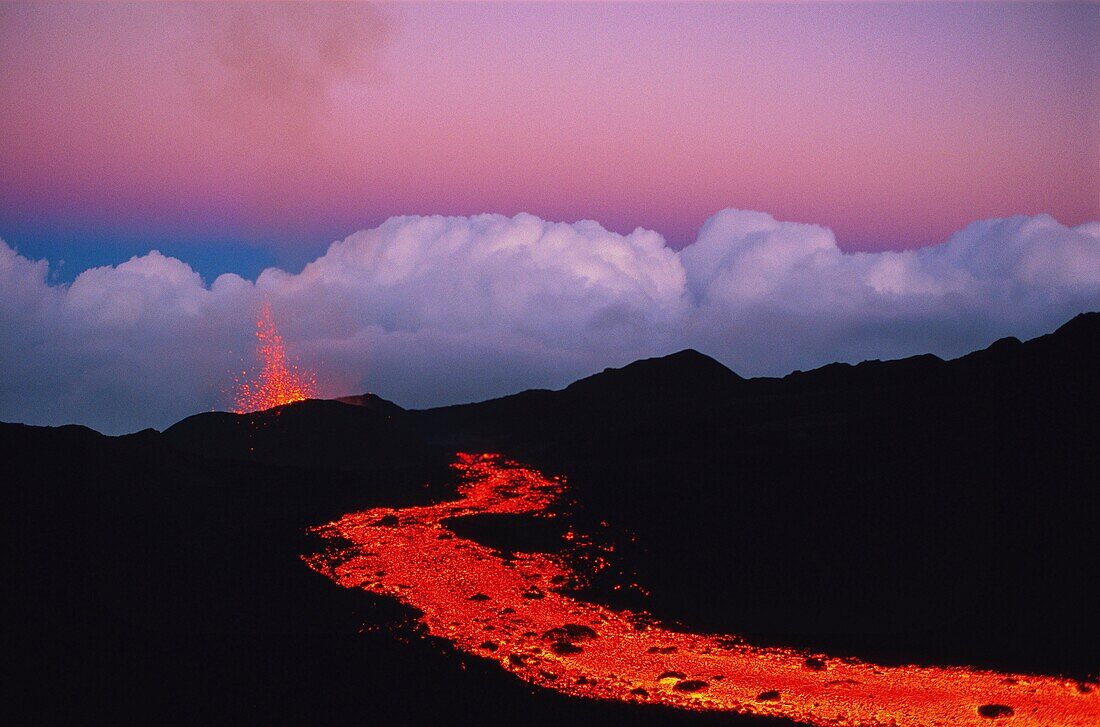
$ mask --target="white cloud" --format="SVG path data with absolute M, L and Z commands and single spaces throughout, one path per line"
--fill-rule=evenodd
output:
M 1031 337 L 1048 331 L 1076 313 L 1100 307 L 1100 240 L 1088 232 L 1093 227 L 1068 228 L 1046 215 L 975 222 L 940 245 L 910 251 L 843 254 L 830 231 L 816 226 L 777 222 L 765 215 L 725 210 L 705 225 L 697 242 L 680 253 L 699 305 L 692 316 L 691 340 L 744 374 L 780 374 L 796 368 L 809 368 L 835 360 L 852 361 L 932 352 L 942 356 L 958 356 L 1003 336 Z
M 253 321 L 262 301 L 270 301 L 291 353 L 316 372 L 325 396 L 371 390 L 411 407 L 485 398 L 535 386 L 559 386 L 600 368 L 693 345 L 745 375 L 776 375 L 837 360 L 892 357 L 927 352 L 953 357 L 1007 335 L 1034 337 L 1081 311 L 1100 308 L 1100 223 L 1068 228 L 1046 215 L 976 222 L 938 246 L 903 252 L 843 254 L 827 227 L 777 221 L 765 213 L 724 210 L 707 221 L 694 244 L 677 254 L 656 233 L 639 229 L 627 236 L 609 232 L 594 222 L 550 223 L 533 216 L 399 217 L 335 243 L 298 275 L 270 268 L 254 283 L 226 274 L 207 287 L 187 264 L 154 252 L 115 266 L 87 270 L 68 286 L 49 285 L 46 263 L 26 260 L 0 241 L 0 420 L 46 423 L 83 422 L 112 433 L 168 424 L 188 414 L 229 404 L 233 375 L 251 361 Z

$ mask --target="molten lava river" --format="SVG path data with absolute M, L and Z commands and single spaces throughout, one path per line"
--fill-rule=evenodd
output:
M 782 717 L 812 725 L 952 725 L 985 724 L 1100 726 L 1100 688 L 1061 678 L 999 673 L 956 667 L 889 667 L 778 648 L 758 648 L 736 643 L 736 639 L 667 630 L 629 611 L 619 611 L 564 595 L 564 585 L 576 576 L 561 558 L 537 553 L 507 556 L 471 540 L 458 537 L 442 524 L 445 519 L 478 514 L 546 515 L 545 510 L 564 492 L 564 482 L 492 455 L 460 455 L 454 466 L 461 472 L 460 499 L 427 506 L 369 509 L 314 529 L 330 546 L 326 552 L 304 557 L 308 565 L 342 585 L 392 597 L 418 610 L 428 634 L 448 640 L 461 650 L 497 662 L 501 668 L 530 683 L 579 697 L 649 703 L 694 710 L 720 710 Z

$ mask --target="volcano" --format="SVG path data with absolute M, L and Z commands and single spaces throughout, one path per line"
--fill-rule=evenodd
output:
M 269 409 L 282 405 L 305 400 L 316 396 L 316 379 L 312 373 L 301 370 L 289 362 L 284 341 L 275 324 L 270 303 L 264 303 L 256 324 L 257 356 L 263 365 L 251 381 L 239 381 L 235 404 L 236 413 L 245 413 Z
M 85 428 L 0 425 L 5 476 L 11 659 L 20 665 L 9 708 L 46 722 L 111 719 L 190 723 L 197 721 L 548 724 L 677 723 L 904 724 L 1094 724 L 1100 717 L 1096 669 L 1100 649 L 1090 585 L 1100 567 L 1091 529 L 1098 509 L 1100 394 L 1094 367 L 1100 353 L 1100 314 L 1088 313 L 1030 342 L 1006 339 L 955 361 L 929 356 L 831 366 L 774 379 L 745 379 L 701 353 L 689 350 L 604 371 L 557 391 L 528 391 L 482 403 L 411 411 L 371 394 L 329 401 L 305 400 L 253 413 L 200 413 L 166 429 L 110 438 Z

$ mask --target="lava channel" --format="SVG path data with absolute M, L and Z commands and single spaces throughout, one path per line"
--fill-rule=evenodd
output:
M 309 566 L 343 586 L 395 598 L 419 611 L 428 634 L 451 641 L 458 649 L 491 660 L 527 682 L 579 697 L 657 704 L 677 708 L 775 716 L 813 725 L 986 725 L 995 724 L 1094 727 L 1100 723 L 1100 691 L 1097 686 L 1055 677 L 1000 673 L 960 667 L 884 666 L 779 648 L 756 648 L 720 636 L 678 632 L 657 626 L 629 611 L 617 611 L 563 594 L 561 585 L 575 576 L 563 560 L 542 553 L 518 554 L 507 558 L 475 541 L 461 538 L 441 524 L 445 519 L 476 514 L 540 514 L 563 493 L 563 482 L 491 454 L 459 455 L 455 466 L 463 475 L 457 500 L 401 509 L 377 508 L 350 514 L 314 530 L 331 546 L 326 552 L 303 557 Z

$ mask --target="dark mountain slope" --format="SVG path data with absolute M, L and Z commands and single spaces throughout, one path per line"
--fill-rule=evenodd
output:
M 636 544 L 617 543 L 651 598 L 632 602 L 610 580 L 593 584 L 600 596 L 713 630 L 742 633 L 754 640 L 836 649 L 881 659 L 971 662 L 1016 669 L 1091 671 L 1100 646 L 1078 616 L 1087 601 L 1086 573 L 1100 565 L 1087 537 L 1096 503 L 1097 454 L 1093 442 L 1100 405 L 1094 367 L 1100 335 L 1100 314 L 1084 314 L 1053 333 L 1024 343 L 1009 338 L 951 362 L 930 356 L 829 366 L 776 379 L 745 380 L 709 358 L 691 350 L 598 373 L 559 391 L 532 391 L 477 404 L 407 412 L 366 397 L 367 408 L 314 401 L 251 417 L 202 414 L 165 432 L 172 443 L 222 457 L 314 465 L 401 467 L 401 463 L 443 457 L 456 450 L 496 450 L 570 476 L 578 527 L 591 529 L 604 520 L 636 535 Z M 532 542 L 522 520 L 482 534 L 507 544 Z M 182 436 L 185 425 L 208 433 Z
M 394 403 L 384 399 L 372 393 L 366 394 L 341 397 L 337 397 L 334 401 L 364 408 L 381 414 L 390 417 L 400 414 L 406 410 Z
M 745 384 L 744 379 L 713 359 L 693 350 L 685 350 L 665 357 L 638 361 L 620 369 L 610 369 L 577 381 L 560 391 L 532 390 L 490 401 L 407 413 L 409 423 L 426 437 L 451 449 L 494 448 L 529 457 L 555 448 L 572 450 L 585 447 L 593 431 L 605 435 L 644 429 L 648 439 L 661 439 L 669 426 L 676 426 L 680 416 L 708 409 L 730 398 Z
M 690 398 L 708 395 L 723 395 L 744 379 L 711 358 L 692 349 L 686 349 L 667 356 L 636 361 L 620 369 L 609 368 L 600 373 L 579 380 L 569 385 L 565 390 L 576 396 L 593 396 L 606 399 L 624 399 L 637 397 L 640 392 L 653 391 L 669 398 Z
M 393 623 L 408 615 L 391 603 L 335 587 L 303 566 L 298 556 L 314 547 L 304 528 L 374 504 L 401 505 L 451 496 L 447 462 L 455 449 L 495 449 L 569 478 L 573 514 L 551 521 L 616 545 L 613 566 L 595 577 L 583 596 L 646 609 L 689 627 L 891 661 L 963 662 L 1025 671 L 1095 673 L 1099 653 L 1090 588 L 1100 560 L 1094 541 L 1100 471 L 1095 436 L 1100 419 L 1100 315 L 1088 313 L 1033 341 L 1006 340 L 951 362 L 930 357 L 829 367 L 776 379 L 742 379 L 709 358 L 689 351 L 597 374 L 559 391 L 533 391 L 478 404 L 409 413 L 371 395 L 342 402 L 311 401 L 253 415 L 202 414 L 166 430 L 111 438 L 77 426 L 52 429 L 0 424 L 7 600 L 12 607 L 6 653 L 19 670 L 7 708 L 23 722 L 85 721 L 102 714 L 131 721 L 344 722 L 365 717 L 389 723 L 421 723 L 469 713 L 488 723 L 729 722 L 729 718 L 589 703 L 532 690 L 488 664 L 440 654 L 440 646 L 417 639 L 405 644 L 359 625 Z M 487 524 L 470 518 L 453 526 L 503 548 L 558 541 L 523 518 Z M 648 599 L 623 586 L 634 579 L 653 592 Z
M 1087 574 L 1100 569 L 1089 535 L 1098 500 L 1095 484 L 1100 474 L 1094 440 L 1100 415 L 1096 368 L 1100 315 L 1087 313 L 1049 335 L 1024 343 L 1005 340 L 954 362 L 925 356 L 896 361 L 831 366 L 778 379 L 739 380 L 702 386 L 689 396 L 667 395 L 683 373 L 675 360 L 651 361 L 645 389 L 623 397 L 608 371 L 560 392 L 533 392 L 483 404 L 409 413 L 420 430 L 455 447 L 496 447 L 569 475 L 582 511 L 636 533 L 639 551 L 628 557 L 652 597 L 630 603 L 694 625 L 746 634 L 749 638 L 854 652 L 882 659 L 971 662 L 1017 669 L 1094 671 L 1100 643 L 1081 615 L 1089 610 Z
M 448 454 L 430 450 L 419 436 L 405 424 L 400 407 L 381 398 L 368 395 L 363 397 L 352 397 L 351 402 L 311 400 L 250 414 L 212 412 L 194 415 L 177 423 L 164 432 L 165 439 L 180 450 L 200 454 L 205 457 L 270 464 L 349 471 L 383 468 L 405 468 L 409 462 L 417 462 Z
M 0 424 L 4 539 L 5 655 L 10 666 L 2 714 L 10 724 L 154 723 L 161 724 L 345 724 L 362 720 L 394 725 L 462 722 L 465 714 L 483 724 L 714 724 L 717 716 L 683 714 L 577 700 L 534 689 L 480 659 L 465 663 L 441 644 L 420 640 L 404 625 L 411 615 L 391 601 L 340 588 L 303 566 L 299 556 L 314 545 L 303 528 L 373 504 L 406 504 L 446 497 L 446 474 L 414 462 L 404 470 L 359 468 L 354 473 L 206 459 L 180 451 L 152 430 L 125 437 L 105 437 L 82 427 L 47 428 Z M 444 484 L 426 489 L 426 480 Z

